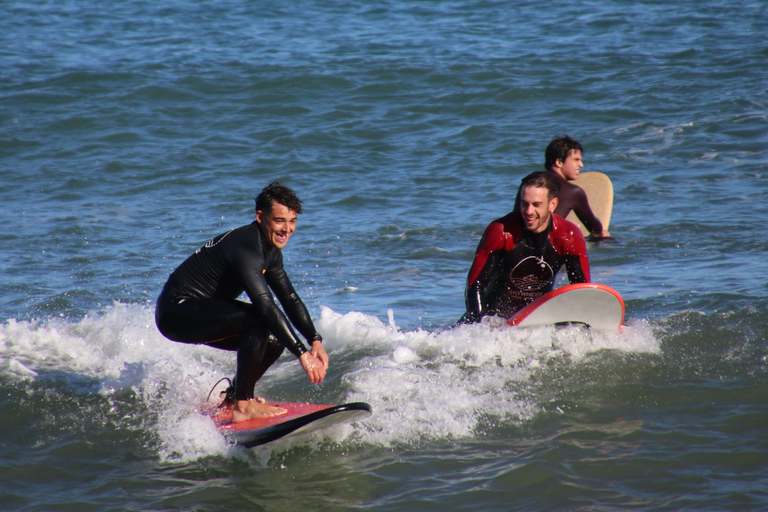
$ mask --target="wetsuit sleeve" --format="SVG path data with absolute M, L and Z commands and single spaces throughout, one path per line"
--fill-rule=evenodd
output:
M 250 250 L 246 248 L 236 253 L 235 260 L 246 292 L 249 297 L 258 317 L 281 344 L 298 357 L 308 350 L 297 336 L 285 315 L 277 306 L 274 301 L 264 274 L 264 261 L 257 251 Z
M 600 235 L 603 230 L 602 222 L 595 216 L 590 207 L 586 193 L 579 187 L 575 187 L 573 209 L 578 218 L 591 234 Z
M 259 317 L 266 325 L 272 334 L 276 337 L 278 341 L 297 357 L 299 357 L 308 350 L 293 330 L 285 315 L 276 305 L 267 287 L 266 282 L 263 276 L 259 275 L 254 277 L 253 282 L 264 281 L 264 286 L 246 286 L 246 291 Z
M 588 256 L 585 243 L 584 238 L 579 229 L 573 229 L 566 251 L 567 251 L 564 257 L 569 281 L 571 284 L 589 282 L 591 280 Z
M 322 337 L 317 331 L 313 323 L 310 315 L 305 305 L 294 288 L 287 274 L 283 268 L 267 272 L 266 276 L 269 284 L 280 302 L 292 323 L 309 343 L 317 340 L 322 341 Z
M 476 322 L 486 314 L 485 308 L 486 300 L 483 293 L 490 280 L 501 261 L 501 251 L 505 245 L 505 235 L 502 222 L 493 222 L 486 230 L 476 252 L 475 258 L 469 272 L 465 296 L 465 300 L 467 312 L 464 319 L 469 322 Z
M 501 263 L 502 258 L 500 252 L 493 252 L 488 257 L 476 280 L 468 284 L 465 296 L 465 302 L 467 311 L 464 320 L 469 323 L 478 321 L 487 314 L 486 306 L 488 301 L 484 292 L 492 276 L 494 276 Z

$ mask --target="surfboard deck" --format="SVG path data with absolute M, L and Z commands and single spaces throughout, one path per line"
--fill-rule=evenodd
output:
M 296 403 L 273 403 L 269 404 L 287 409 L 287 413 L 279 416 L 255 419 L 236 423 L 232 421 L 232 404 L 224 404 L 211 412 L 212 418 L 218 429 L 230 441 L 248 448 L 258 446 L 284 437 L 326 428 L 342 423 L 349 423 L 365 418 L 371 414 L 371 406 L 361 401 L 339 405 Z
M 590 207 L 595 215 L 601 222 L 606 232 L 609 228 L 612 212 L 614 193 L 612 182 L 608 176 L 602 172 L 588 172 L 580 173 L 576 180 L 570 182 L 585 190 Z M 581 222 L 572 210 L 565 219 L 577 225 L 585 237 L 589 236 L 589 232 Z
M 508 324 L 519 327 L 525 327 L 568 324 L 573 323 L 586 325 L 593 329 L 604 330 L 618 330 L 623 321 L 625 310 L 624 302 L 619 293 L 608 286 L 596 283 L 579 283 L 563 286 L 542 296 L 516 313 L 507 320 Z

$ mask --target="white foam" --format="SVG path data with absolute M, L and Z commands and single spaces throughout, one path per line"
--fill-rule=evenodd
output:
M 397 330 L 393 315 L 388 311 L 389 325 L 369 316 L 354 312 L 342 316 L 324 307 L 319 325 L 330 346 L 368 345 L 377 350 L 360 361 L 359 368 L 345 375 L 344 380 L 351 390 L 349 401 L 365 401 L 372 405 L 375 414 L 364 423 L 366 441 L 384 445 L 414 442 L 425 439 L 472 437 L 482 416 L 493 415 L 504 421 L 520 422 L 530 419 L 538 412 L 538 405 L 520 390 L 547 361 L 564 356 L 577 364 L 588 355 L 603 350 L 618 350 L 624 352 L 658 352 L 659 345 L 647 323 L 625 327 L 617 334 L 586 331 L 579 328 L 559 329 L 545 327 L 534 329 L 511 329 L 498 319 L 487 318 L 478 324 L 462 326 L 436 333 L 419 330 L 407 332 Z
M 332 361 L 352 351 L 358 358 L 341 379 L 347 402 L 360 401 L 371 403 L 374 413 L 356 428 L 346 427 L 310 436 L 311 443 L 356 441 L 384 446 L 425 440 L 475 436 L 481 418 L 491 415 L 505 422 L 523 422 L 537 414 L 539 407 L 527 388 L 533 375 L 554 358 L 565 358 L 573 364 L 602 349 L 633 353 L 659 351 L 659 345 L 648 322 L 636 322 L 617 333 L 591 333 L 576 329 L 513 329 L 494 318 L 440 332 L 400 331 L 390 309 L 386 324 L 376 317 L 356 312 L 340 314 L 324 307 L 317 323 Z M 157 418 L 154 424 L 141 427 L 154 429 L 160 441 L 159 457 L 169 460 L 187 460 L 209 455 L 243 456 L 243 450 L 228 445 L 209 419 L 197 410 L 212 386 L 220 377 L 234 374 L 234 353 L 204 347 L 171 342 L 157 332 L 151 308 L 116 304 L 105 311 L 72 323 L 57 318 L 46 322 L 7 322 L 0 327 L 0 370 L 4 378 L 22 382 L 53 372 L 73 373 L 100 383 L 101 393 L 108 397 L 130 390 Z M 284 357 L 266 374 L 271 383 L 291 385 L 306 382 L 300 367 L 290 355 Z M 255 450 L 248 457 L 268 458 L 270 452 L 292 446 L 288 440 Z M 341 389 L 327 389 L 319 392 L 339 393 Z

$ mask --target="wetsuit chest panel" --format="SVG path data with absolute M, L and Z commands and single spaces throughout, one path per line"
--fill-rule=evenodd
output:
M 565 261 L 551 244 L 549 237 L 550 229 L 542 233 L 534 233 L 526 232 L 515 246 L 510 251 L 505 251 L 501 270 L 489 290 L 487 295 L 492 299 L 488 307 L 490 311 L 503 316 L 507 315 L 534 300 L 541 295 L 552 289 L 557 273 Z
M 564 261 L 549 242 L 548 237 L 544 237 L 544 244 L 532 244 L 529 237 L 525 237 L 510 251 L 505 254 L 504 263 L 505 273 L 508 277 L 509 284 L 512 288 L 524 291 L 540 291 L 553 283 L 556 275 Z

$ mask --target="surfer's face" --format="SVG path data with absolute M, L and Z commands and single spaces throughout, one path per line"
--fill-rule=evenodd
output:
M 563 163 L 560 159 L 556 162 L 560 163 L 560 171 L 562 175 L 566 180 L 570 181 L 574 180 L 578 177 L 580 169 L 583 167 L 582 154 L 580 150 L 573 150 L 567 157 Z
M 297 215 L 295 211 L 277 202 L 273 202 L 271 211 L 267 212 L 260 210 L 256 211 L 256 219 L 259 223 L 262 230 L 271 244 L 280 249 L 285 247 L 289 239 L 296 229 Z
M 540 187 L 528 186 L 522 188 L 521 203 L 521 213 L 526 229 L 537 233 L 543 231 L 548 227 L 549 220 L 557 205 L 558 201 L 557 196 L 549 200 L 547 189 Z

